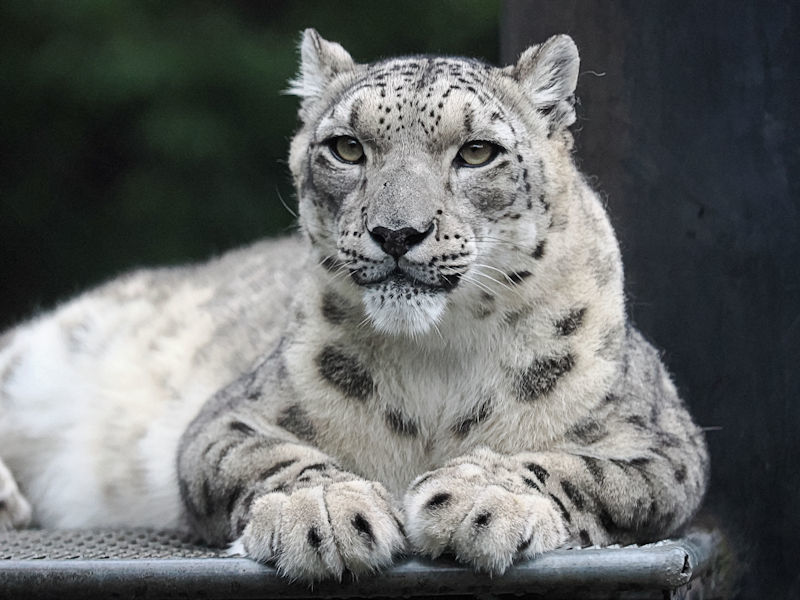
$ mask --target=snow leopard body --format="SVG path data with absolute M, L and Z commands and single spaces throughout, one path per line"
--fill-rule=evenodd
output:
M 301 236 L 254 244 L 197 266 L 135 272 L 106 284 L 7 332 L 0 340 L 0 528 L 34 523 L 46 527 L 126 526 L 191 527 L 211 544 L 226 544 L 295 578 L 312 579 L 376 570 L 405 550 L 436 557 L 447 552 L 479 569 L 500 573 L 513 562 L 562 546 L 651 541 L 676 532 L 691 519 L 705 491 L 708 463 L 703 433 L 688 414 L 656 350 L 627 322 L 620 251 L 601 202 L 573 164 L 571 132 L 579 57 L 572 39 L 560 35 L 525 51 L 515 65 L 499 69 L 471 59 L 419 55 L 358 65 L 342 47 L 309 30 L 303 37 L 301 71 L 290 90 L 302 99 L 289 159 L 299 199 Z

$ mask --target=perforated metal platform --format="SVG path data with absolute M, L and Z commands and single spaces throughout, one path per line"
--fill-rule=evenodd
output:
M 718 536 L 712 532 L 694 531 L 685 537 L 646 546 L 558 550 L 514 567 L 502 576 L 491 578 L 449 561 L 404 560 L 385 572 L 356 581 L 324 582 L 311 587 L 283 580 L 274 569 L 246 559 L 223 557 L 220 551 L 199 545 L 191 536 L 182 533 L 129 530 L 29 531 L 0 533 L 0 598 L 186 598 L 225 599 L 344 597 L 518 596 L 533 598 L 717 598 L 714 563 L 717 557 Z

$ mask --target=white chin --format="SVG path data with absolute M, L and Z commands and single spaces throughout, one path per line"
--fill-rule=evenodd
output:
M 413 337 L 424 334 L 431 330 L 440 319 L 445 310 L 448 301 L 446 292 L 415 289 L 412 285 L 402 284 L 395 281 L 389 281 L 364 291 L 363 300 L 365 311 L 374 328 L 380 332 L 393 335 L 407 335 Z

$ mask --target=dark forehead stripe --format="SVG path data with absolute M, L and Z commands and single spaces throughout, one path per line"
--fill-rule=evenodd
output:
M 575 360 L 572 354 L 568 354 L 558 357 L 548 357 L 535 360 L 529 367 L 520 374 L 518 384 L 519 398 L 524 401 L 533 401 L 552 390 L 560 379 L 574 367 Z
M 311 441 L 315 438 L 316 434 L 315 428 L 307 414 L 299 405 L 295 404 L 284 409 L 278 417 L 277 424 L 302 440 Z
M 365 402 L 372 392 L 374 383 L 371 374 L 356 357 L 332 345 L 326 345 L 316 358 L 315 362 L 321 376 L 336 389 L 345 395 Z
M 348 120 L 350 127 L 355 131 L 358 127 L 358 122 L 362 104 L 363 102 L 360 98 L 356 98 L 353 102 L 350 109 L 350 115 Z

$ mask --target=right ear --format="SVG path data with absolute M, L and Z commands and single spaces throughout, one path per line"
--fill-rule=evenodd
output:
M 312 102 L 320 97 L 331 80 L 339 74 L 355 68 L 355 63 L 349 53 L 338 43 L 328 41 L 321 37 L 315 29 L 309 28 L 304 31 L 300 47 L 301 60 L 299 74 L 289 82 L 289 87 L 286 92 L 298 96 L 303 99 L 303 106 L 308 102 Z
M 551 131 L 571 125 L 575 121 L 574 96 L 579 70 L 579 57 L 577 48 L 573 40 L 567 35 L 552 36 L 543 44 L 532 46 L 522 53 L 517 63 L 510 71 L 523 87 L 539 111 L 548 118 Z

